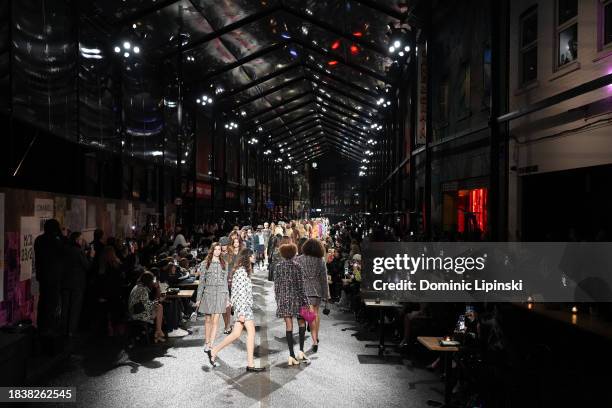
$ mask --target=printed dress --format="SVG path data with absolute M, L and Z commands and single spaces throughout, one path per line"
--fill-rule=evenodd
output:
M 198 287 L 197 299 L 201 301 L 199 311 L 205 314 L 219 314 L 224 313 L 229 302 L 229 295 L 227 278 L 228 272 L 221 265 L 219 261 L 212 261 L 208 268 L 204 265 L 203 276 L 200 277 L 200 283 Z
M 309 305 L 308 299 L 305 292 L 304 277 L 302 269 L 294 260 L 281 259 L 275 266 L 274 271 L 274 281 L 275 297 L 277 305 L 276 317 L 299 317 L 300 307 Z
M 238 319 L 241 315 L 245 317 L 245 320 L 254 320 L 254 317 L 252 309 L 253 304 L 252 285 L 251 281 L 244 267 L 241 267 L 235 271 L 233 275 L 231 295 L 231 301 L 234 311 L 234 315 Z
M 149 288 L 139 283 L 130 291 L 128 309 L 132 320 L 135 320 L 153 323 L 155 315 L 155 301 L 150 300 L 149 296 L 150 292 Z

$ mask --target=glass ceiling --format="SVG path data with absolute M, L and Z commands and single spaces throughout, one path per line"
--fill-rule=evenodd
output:
M 61 0 L 48 0 L 42 10 L 34 0 L 14 2 L 12 31 L 15 61 L 13 65 L 15 112 L 60 135 L 109 149 L 146 157 L 163 148 L 168 160 L 177 160 L 167 136 L 178 131 L 176 105 L 180 94 L 183 98 L 184 126 L 188 127 L 197 110 L 208 109 L 195 102 L 204 95 L 214 100 L 215 110 L 238 122 L 246 137 L 258 135 L 264 148 L 279 149 L 279 143 L 293 143 L 296 150 L 308 145 L 307 136 L 316 132 L 322 145 L 334 150 L 362 148 L 362 142 L 377 135 L 377 126 L 384 121 L 384 108 L 377 103 L 391 83 L 386 72 L 393 61 L 385 53 L 387 24 L 396 25 L 404 15 L 399 1 L 253 0 L 93 0 L 80 3 L 76 14 Z M 79 123 L 69 120 L 70 113 L 79 110 Z M 132 49 L 122 48 L 127 41 Z M 181 134 L 190 135 L 187 127 Z

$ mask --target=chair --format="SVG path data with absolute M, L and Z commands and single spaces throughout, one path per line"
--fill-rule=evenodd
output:
M 127 323 L 128 348 L 132 348 L 137 345 L 142 344 L 149 345 L 153 336 L 154 330 L 154 325 L 148 322 L 137 320 L 129 320 Z

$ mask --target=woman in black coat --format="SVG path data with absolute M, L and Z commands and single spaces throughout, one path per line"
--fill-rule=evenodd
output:
M 286 338 L 289 350 L 288 365 L 297 365 L 300 361 L 307 362 L 303 351 L 306 327 L 304 319 L 300 316 L 300 309 L 304 306 L 308 306 L 309 304 L 305 289 L 304 276 L 301 266 L 294 261 L 294 258 L 297 253 L 297 247 L 293 244 L 285 244 L 280 246 L 279 251 L 282 258 L 276 265 L 274 271 L 274 281 L 275 297 L 277 305 L 276 316 L 284 319 L 286 327 Z M 299 330 L 300 350 L 297 361 L 293 347 L 293 320 L 294 316 L 298 320 Z

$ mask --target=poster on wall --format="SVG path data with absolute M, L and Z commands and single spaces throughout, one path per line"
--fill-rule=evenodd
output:
M 85 228 L 86 224 L 86 202 L 84 199 L 80 199 L 72 198 L 71 203 L 70 210 L 66 212 L 65 219 L 65 226 L 72 231 L 81 231 Z
M 39 231 L 41 234 L 44 230 L 44 224 L 48 219 L 52 219 L 54 216 L 54 199 L 46 199 L 36 198 L 34 205 L 34 217 L 39 218 Z
M 4 224 L 5 194 L 0 192 L 0 302 L 4 301 L 4 272 L 5 268 L 4 259 L 4 245 L 5 247 L 4 238 L 5 237 L 4 230 Z
M 95 229 L 97 225 L 96 216 L 96 207 L 95 203 L 88 203 L 87 208 L 87 229 Z
M 65 226 L 65 215 L 67 207 L 67 201 L 66 197 L 55 197 L 54 202 L 54 215 L 55 219 L 59 222 L 62 227 Z
M 111 229 L 106 232 L 111 236 L 115 236 L 116 232 L 116 207 L 115 203 L 107 203 L 106 205 L 106 209 L 109 215 L 109 220 L 110 228 Z
M 32 216 L 34 217 L 21 217 L 20 234 L 20 281 L 31 279 L 34 267 L 34 251 L 33 246 L 34 240 L 39 234 L 39 229 L 40 223 L 38 217 Z

